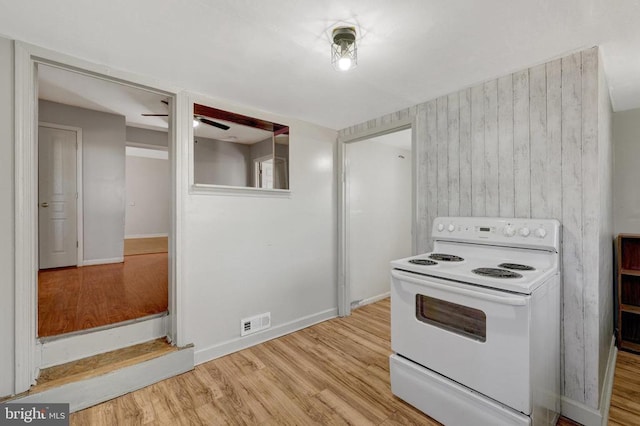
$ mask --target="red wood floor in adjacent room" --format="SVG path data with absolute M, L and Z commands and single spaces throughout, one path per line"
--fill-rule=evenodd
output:
M 38 275 L 38 337 L 46 337 L 88 329 L 143 317 L 167 311 L 168 302 L 168 253 L 156 253 L 131 256 L 126 256 L 123 263 L 79 267 L 59 268 L 40 271 Z

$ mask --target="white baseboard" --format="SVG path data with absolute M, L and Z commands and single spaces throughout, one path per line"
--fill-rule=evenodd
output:
M 91 332 L 79 333 L 64 336 L 41 339 L 39 344 L 40 350 L 40 369 L 62 364 L 106 352 L 130 346 L 166 336 L 169 324 L 169 315 L 165 315 L 134 320 L 114 327 L 112 326 Z
M 600 411 L 602 414 L 602 425 L 606 426 L 608 422 L 610 403 L 611 405 L 611 399 L 613 388 L 616 363 L 618 350 L 615 344 L 615 336 L 612 336 L 611 344 L 606 368 L 604 381 L 600 398 Z
M 83 262 L 82 266 L 100 265 L 103 264 L 121 263 L 124 261 L 124 257 L 115 257 L 117 258 L 98 259 L 86 260 L 86 258 Z
M 251 335 L 243 337 L 238 337 L 221 343 L 197 350 L 195 353 L 195 364 L 200 364 L 220 357 L 264 342 L 293 332 L 330 319 L 337 317 L 337 308 L 333 308 L 328 310 L 314 314 L 283 324 L 279 325 Z
M 151 238 L 168 237 L 168 233 L 158 233 L 154 234 L 139 234 L 125 235 L 124 239 L 134 239 Z
M 382 294 L 365 299 L 360 300 L 357 304 L 351 306 L 352 309 L 354 309 L 373 303 L 377 302 L 386 298 L 390 297 L 390 292 L 387 292 Z
M 588 426 L 606 426 L 608 422 L 608 415 L 611 398 L 617 353 L 617 349 L 615 346 L 615 337 L 612 337 L 605 375 L 600 397 L 600 405 L 598 410 L 564 396 L 562 398 L 562 415 L 583 425 Z
M 74 412 L 142 388 L 193 369 L 194 365 L 194 355 L 192 346 L 153 359 L 92 378 L 55 387 L 41 392 L 29 394 L 23 397 L 13 399 L 9 402 L 16 403 L 70 403 L 70 412 Z

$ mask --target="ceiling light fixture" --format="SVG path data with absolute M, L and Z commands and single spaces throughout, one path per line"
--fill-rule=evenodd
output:
M 331 58 L 332 64 L 336 70 L 345 71 L 354 68 L 357 64 L 356 27 L 338 27 L 333 30 L 332 35 L 333 42 L 331 46 Z
M 194 128 L 199 126 L 200 123 L 199 120 L 198 120 L 194 118 L 193 121 L 193 126 Z

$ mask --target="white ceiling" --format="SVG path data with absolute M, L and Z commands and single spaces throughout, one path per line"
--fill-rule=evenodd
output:
M 42 99 L 88 109 L 100 111 L 125 116 L 127 126 L 140 127 L 155 130 L 168 131 L 168 117 L 143 116 L 142 113 L 164 114 L 168 112 L 168 107 L 163 103 L 167 98 L 156 93 L 125 85 L 46 65 L 38 65 L 38 97 Z M 214 121 L 228 125 L 229 129 L 225 130 L 201 123 L 194 129 L 194 136 L 247 144 L 251 144 L 262 141 L 272 136 L 271 132 L 226 121 L 215 119 Z
M 615 111 L 640 107 L 640 0 L 344 0 L 340 1 L 292 0 L 195 0 L 179 2 L 172 0 L 112 0 L 108 1 L 62 0 L 51 2 L 32 0 L 0 0 L 0 30 L 7 36 L 115 68 L 144 75 L 228 101 L 338 129 L 423 102 L 474 84 L 585 48 L 600 44 Z M 355 24 L 359 32 L 359 67 L 347 73 L 335 72 L 329 62 L 329 33 L 338 24 Z

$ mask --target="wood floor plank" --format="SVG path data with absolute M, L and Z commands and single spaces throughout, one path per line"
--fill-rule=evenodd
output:
M 126 256 L 124 262 L 111 264 L 41 270 L 38 274 L 38 337 L 49 337 L 127 321 L 167 311 L 168 301 L 168 257 L 167 253 Z
M 150 237 L 148 238 L 126 238 L 124 241 L 124 254 L 125 256 L 168 252 L 168 237 Z
M 167 425 L 385 425 L 440 425 L 436 421 L 393 395 L 390 390 L 388 357 L 391 353 L 390 342 L 389 299 L 356 309 L 350 317 L 334 319 L 197 366 L 194 370 L 97 406 L 72 414 L 71 425 L 103 425 L 116 424 Z M 637 382 L 640 378 L 640 355 L 620 353 L 615 374 L 610 416 L 610 425 L 640 425 Z M 557 425 L 574 426 L 579 424 L 562 417 Z

